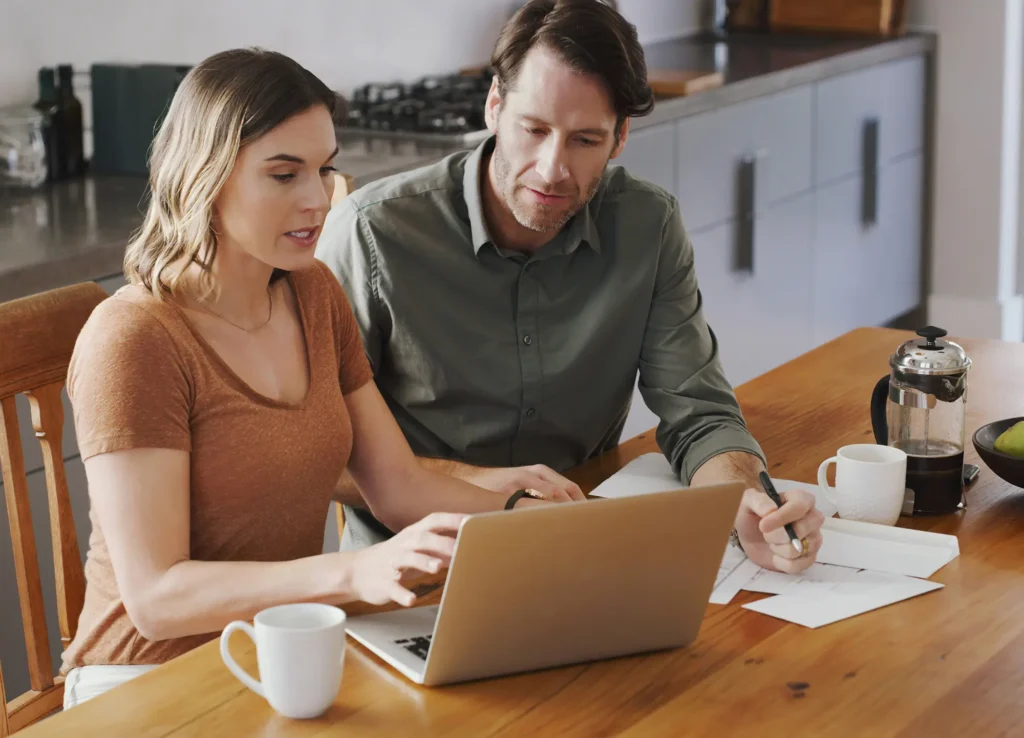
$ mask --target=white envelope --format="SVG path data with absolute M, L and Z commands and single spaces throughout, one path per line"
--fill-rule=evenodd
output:
M 822 528 L 823 543 L 817 557 L 818 562 L 888 573 L 927 578 L 959 555 L 958 539 L 954 536 L 904 528 L 834 518 L 826 520 Z

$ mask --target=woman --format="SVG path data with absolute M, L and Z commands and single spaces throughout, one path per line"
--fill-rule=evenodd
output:
M 310 73 L 285 56 L 257 50 L 236 50 L 215 55 L 196 66 L 182 82 L 153 145 L 150 181 L 152 194 L 142 228 L 127 248 L 124 271 L 132 283 L 96 308 L 79 337 L 69 370 L 68 385 L 89 486 L 93 529 L 86 566 L 87 592 L 76 636 L 64 654 L 67 708 L 212 639 L 227 623 L 279 603 L 302 601 L 412 604 L 415 596 L 400 583 L 403 572 L 437 572 L 448 564 L 462 514 L 427 514 L 442 509 L 465 513 L 501 509 L 508 498 L 424 469 L 417 462 L 373 383 L 353 314 L 338 281 L 312 254 L 333 193 L 332 163 L 337 151 L 332 115 L 336 96 Z M 373 513 L 399 535 L 382 544 L 354 552 L 321 553 L 328 506 L 347 465 Z

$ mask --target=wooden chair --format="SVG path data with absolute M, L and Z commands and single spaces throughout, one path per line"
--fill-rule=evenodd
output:
M 75 340 L 93 309 L 108 295 L 94 282 L 75 285 L 0 304 L 0 454 L 30 677 L 30 691 L 7 702 L 0 676 L 0 738 L 33 723 L 63 706 L 63 678 L 54 676 L 44 610 L 41 575 L 39 569 L 15 399 L 20 392 L 27 395 L 31 405 L 33 426 L 42 448 L 48 498 L 59 621 L 62 641 L 66 648 L 74 636 L 84 599 L 85 583 L 65 475 L 62 453 L 63 406 L 61 396 Z

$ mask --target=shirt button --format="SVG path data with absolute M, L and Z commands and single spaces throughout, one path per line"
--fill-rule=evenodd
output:
M 535 409 L 533 408 L 527 408 L 526 413 L 527 417 L 533 417 L 535 414 Z
M 529 345 L 533 344 L 532 343 L 532 339 L 530 335 L 524 335 L 523 340 L 524 344 Z

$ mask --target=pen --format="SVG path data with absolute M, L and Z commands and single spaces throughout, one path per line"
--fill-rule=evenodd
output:
M 767 472 L 763 471 L 758 475 L 765 492 L 776 505 L 781 508 L 784 503 L 775 488 Z M 795 550 L 801 555 L 805 552 L 802 542 L 796 535 L 792 525 L 787 523 L 784 527 L 790 539 Z

